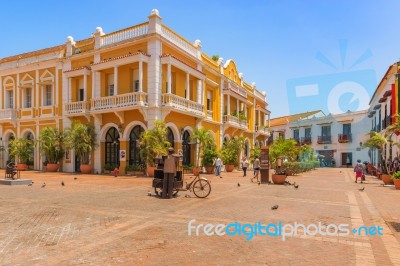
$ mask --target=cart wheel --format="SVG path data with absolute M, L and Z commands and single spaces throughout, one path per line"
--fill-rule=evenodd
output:
M 154 187 L 155 192 L 156 196 L 162 197 L 160 196 L 162 196 L 163 182 L 164 181 L 160 181 L 156 183 Z
M 163 185 L 163 181 L 158 181 L 160 182 L 157 182 L 154 188 L 156 196 L 157 196 L 161 197 L 162 195 Z M 173 197 L 176 197 L 179 191 L 178 189 L 174 189 L 173 192 Z
M 193 191 L 196 196 L 200 198 L 204 198 L 208 196 L 209 195 L 211 191 L 211 187 L 210 183 L 206 180 L 202 179 L 200 179 L 196 181 L 193 186 Z

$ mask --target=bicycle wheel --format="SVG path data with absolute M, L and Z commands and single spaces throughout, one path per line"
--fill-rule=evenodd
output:
M 210 193 L 211 191 L 211 187 L 210 183 L 206 180 L 202 179 L 200 179 L 196 181 L 193 186 L 193 191 L 196 196 L 196 197 L 203 198 L 207 197 Z

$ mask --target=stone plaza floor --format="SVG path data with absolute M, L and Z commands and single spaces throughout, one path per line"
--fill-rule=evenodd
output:
M 400 192 L 391 187 L 383 187 L 375 177 L 367 176 L 366 184 L 355 184 L 352 169 L 338 168 L 323 168 L 287 178 L 290 182 L 296 182 L 299 187 L 251 183 L 249 178 L 242 177 L 242 172 L 223 173 L 221 179 L 213 175 L 203 175 L 211 180 L 212 190 L 210 196 L 205 199 L 196 198 L 192 192 L 180 192 L 179 197 L 172 199 L 161 199 L 147 195 L 149 190 L 154 194 L 151 177 L 115 177 L 103 175 L 87 175 L 56 173 L 46 173 L 31 171 L 22 173 L 22 178 L 31 178 L 35 183 L 31 186 L 0 186 L 0 265 L 400 265 L 400 234 L 390 222 L 400 223 Z M 308 224 L 348 224 L 350 229 L 362 226 L 382 226 L 383 236 L 359 236 L 351 232 L 346 236 L 306 236 L 301 234 L 283 239 L 279 236 L 264 236 L 258 235 L 247 241 L 245 236 L 207 236 L 201 231 L 197 237 L 195 228 L 188 236 L 188 222 L 195 218 L 194 226 L 202 224 L 257 223 Z M 270 210 L 273 205 L 279 205 L 278 210 Z M 186 174 L 185 179 L 190 180 L 190 176 Z

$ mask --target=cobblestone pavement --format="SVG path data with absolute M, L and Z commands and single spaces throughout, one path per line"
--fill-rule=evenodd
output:
M 207 199 L 199 199 L 189 192 L 181 192 L 178 198 L 165 200 L 147 196 L 148 191 L 153 192 L 150 178 L 120 177 L 93 175 L 56 174 L 36 172 L 23 172 L 22 178 L 31 178 L 35 183 L 31 186 L 0 186 L 0 265 L 209 265 L 400 265 L 400 235 L 390 222 L 400 222 L 400 192 L 391 187 L 383 187 L 377 178 L 367 176 L 366 184 L 354 184 L 352 169 L 333 169 L 323 168 L 286 179 L 299 185 L 298 190 L 291 186 L 268 185 L 253 183 L 240 172 L 224 173 L 221 179 L 211 175 L 205 176 L 211 180 L 212 192 Z M 195 218 L 194 226 L 203 223 L 217 224 L 240 223 L 285 223 L 322 224 L 349 224 L 350 229 L 364 225 L 368 227 L 375 225 L 383 227 L 383 236 L 359 236 L 352 233 L 347 236 L 303 236 L 301 229 L 298 236 L 288 237 L 284 242 L 281 237 L 257 236 L 246 242 L 246 236 L 205 236 L 203 232 L 195 236 L 195 230 L 188 237 L 188 222 Z M 271 210 L 272 205 L 279 205 L 278 210 Z M 45 181 L 46 187 L 41 187 Z M 359 191 L 363 186 L 365 191 Z M 64 180 L 65 186 L 60 185 Z

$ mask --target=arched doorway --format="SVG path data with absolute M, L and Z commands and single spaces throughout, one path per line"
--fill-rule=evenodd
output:
M 249 158 L 249 154 L 250 156 L 249 151 L 249 144 L 247 140 L 246 139 L 244 146 L 244 157 L 245 155 L 248 159 Z
M 129 138 L 129 165 L 137 165 L 142 163 L 142 161 L 140 157 L 140 149 L 138 145 L 138 143 L 142 133 L 144 132 L 144 130 L 140 125 L 136 125 L 131 131 Z
M 174 135 L 171 129 L 171 128 L 168 127 L 167 130 L 167 139 L 169 143 L 170 143 L 172 148 L 174 148 Z
M 105 145 L 105 165 L 110 165 L 113 167 L 118 166 L 119 168 L 119 152 L 120 146 L 119 137 L 119 133 L 117 129 L 113 127 L 111 127 L 107 132 L 105 140 L 106 140 Z
M 182 141 L 182 146 L 183 160 L 183 164 L 186 165 L 190 165 L 191 161 L 190 159 L 191 155 L 190 141 L 190 135 L 188 131 L 186 129 L 183 134 Z

